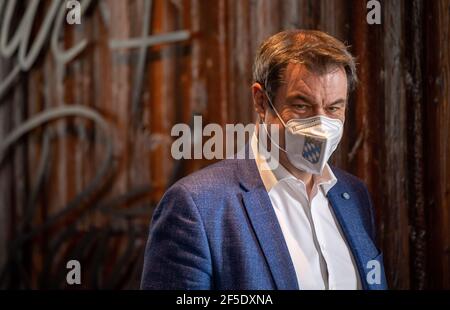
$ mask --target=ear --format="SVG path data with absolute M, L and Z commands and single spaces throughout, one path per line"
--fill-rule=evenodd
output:
M 267 98 L 262 86 L 258 83 L 254 83 L 251 87 L 252 92 L 252 96 L 254 108 L 256 112 L 261 120 L 264 120 L 266 112 L 268 108 Z

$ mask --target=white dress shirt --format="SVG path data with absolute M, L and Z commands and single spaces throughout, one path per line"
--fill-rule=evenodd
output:
M 331 289 L 360 289 L 361 285 L 357 268 L 350 250 L 326 196 L 327 192 L 336 184 L 337 180 L 330 167 L 326 164 L 322 175 L 313 175 L 314 184 L 309 199 L 304 182 L 296 178 L 280 164 L 274 169 L 269 169 L 266 159 L 259 153 L 257 133 L 252 136 L 251 147 L 258 169 L 273 206 L 288 248 L 295 270 L 300 289 L 314 290 Z

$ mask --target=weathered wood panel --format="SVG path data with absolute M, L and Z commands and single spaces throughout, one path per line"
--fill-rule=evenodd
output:
M 450 156 L 450 55 L 450 2 L 441 0 L 426 4 L 425 17 L 426 30 L 424 34 L 425 38 L 424 46 L 426 50 L 424 87 L 425 105 L 424 163 L 425 167 L 425 178 L 424 183 L 427 197 L 425 207 L 428 227 L 426 240 L 429 245 L 427 249 L 427 258 L 428 286 L 434 288 L 450 288 Z

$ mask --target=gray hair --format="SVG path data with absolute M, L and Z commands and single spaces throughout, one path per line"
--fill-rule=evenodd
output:
M 262 85 L 272 99 L 281 83 L 283 78 L 284 71 L 289 63 L 300 63 L 306 65 L 308 69 L 320 73 L 326 73 L 333 67 L 343 67 L 346 73 L 349 93 L 355 88 L 358 81 L 355 60 L 349 51 L 347 46 L 337 39 L 321 31 L 305 30 L 287 30 L 276 34 L 270 37 L 262 43 L 256 55 L 253 68 L 253 77 L 254 81 Z

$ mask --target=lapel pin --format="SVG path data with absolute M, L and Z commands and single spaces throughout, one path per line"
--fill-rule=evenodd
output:
M 350 198 L 350 197 L 349 193 L 345 192 L 342 194 L 342 196 L 345 200 L 349 200 Z

